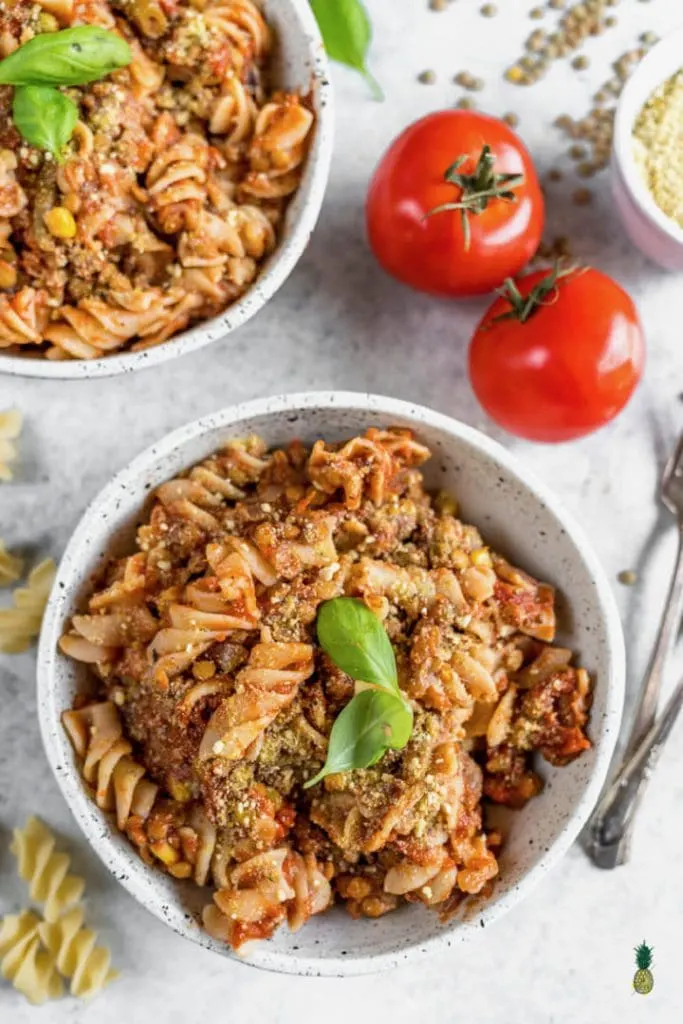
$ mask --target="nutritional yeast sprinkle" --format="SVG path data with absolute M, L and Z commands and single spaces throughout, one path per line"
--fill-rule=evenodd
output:
M 683 227 L 683 68 L 656 89 L 641 111 L 634 126 L 633 141 L 635 158 L 644 180 L 656 203 L 667 216 Z

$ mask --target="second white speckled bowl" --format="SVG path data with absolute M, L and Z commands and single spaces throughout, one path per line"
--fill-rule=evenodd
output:
M 128 548 L 144 500 L 157 485 L 211 453 L 228 439 L 256 431 L 271 445 L 280 445 L 294 438 L 339 440 L 373 426 L 409 425 L 434 453 L 425 473 L 429 484 L 447 487 L 460 499 L 463 517 L 480 527 L 486 541 L 528 571 L 554 584 L 559 590 L 560 641 L 575 650 L 595 681 L 595 697 L 590 726 L 593 748 L 565 769 L 540 766 L 546 780 L 545 792 L 520 812 L 506 814 L 508 837 L 501 859 L 501 874 L 493 896 L 486 904 L 473 904 L 445 926 L 435 913 L 419 906 L 405 907 L 378 920 L 354 921 L 340 909 L 313 919 L 296 935 L 282 928 L 272 940 L 253 945 L 244 960 L 261 968 L 306 975 L 347 975 L 368 972 L 425 956 L 438 947 L 454 946 L 497 919 L 530 891 L 568 849 L 585 823 L 603 785 L 619 729 L 624 692 L 624 647 L 620 623 L 611 590 L 584 534 L 548 490 L 502 447 L 472 428 L 425 408 L 379 396 L 334 392 L 273 397 L 228 409 L 181 428 L 140 455 L 103 490 L 86 511 L 63 557 L 43 625 L 38 662 L 38 705 L 45 750 L 60 787 L 91 846 L 134 897 L 180 934 L 228 957 L 233 954 L 199 930 L 197 910 L 209 897 L 187 883 L 178 883 L 142 863 L 128 842 L 90 800 L 82 784 L 60 718 L 88 671 L 57 653 L 57 642 L 95 570 L 108 554 Z
M 265 262 L 256 280 L 243 296 L 217 317 L 198 324 L 160 345 L 137 352 L 124 352 L 99 359 L 54 361 L 26 356 L 10 356 L 0 351 L 0 374 L 49 378 L 88 378 L 109 376 L 141 370 L 194 351 L 221 339 L 250 320 L 273 296 L 285 281 L 304 252 L 319 215 L 328 181 L 334 138 L 334 117 L 328 61 L 318 27 L 308 0 L 261 0 L 260 5 L 277 39 L 272 78 L 274 86 L 310 95 L 316 117 L 315 131 L 300 186 L 287 208 L 284 224 L 276 249 Z

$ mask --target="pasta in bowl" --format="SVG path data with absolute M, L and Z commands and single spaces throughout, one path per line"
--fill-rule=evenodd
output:
M 390 400 L 334 395 L 327 405 L 316 396 L 257 404 L 193 426 L 133 465 L 106 498 L 137 491 L 112 527 L 124 528 L 112 560 L 102 561 L 107 536 L 78 531 L 61 567 L 67 584 L 49 609 L 40 650 L 41 719 L 50 761 L 89 838 L 140 899 L 197 941 L 237 950 L 258 965 L 293 971 L 365 970 L 457 937 L 501 913 L 574 839 L 604 778 L 621 707 L 622 648 L 608 589 L 573 530 L 491 442 L 443 417 Z M 556 631 L 553 590 L 539 576 L 561 586 L 573 609 L 572 635 Z M 139 508 L 143 478 L 156 487 L 135 537 L 125 526 Z M 104 843 L 92 799 L 117 820 Z M 364 643 L 380 645 L 363 663 Z M 97 571 L 77 598 L 78 581 Z M 98 503 L 85 517 L 92 528 Z
M 52 95 L 73 111 L 74 126 L 60 146 L 25 129 L 17 99 L 25 87 L 0 84 L 0 295 L 0 372 L 61 377 L 98 376 L 144 367 L 207 344 L 245 322 L 274 294 L 302 253 L 320 210 L 331 158 L 331 111 L 324 50 L 306 0 L 58 0 L 14 0 L 0 10 L 0 81 L 21 82 L 31 45 L 68 47 L 73 33 L 98 29 L 105 41 L 113 37 L 125 52 L 118 62 L 74 81 L 86 83 L 58 88 L 43 89 L 39 96 Z M 1 73 L 14 60 L 19 77 Z M 41 51 L 30 74 L 41 74 Z

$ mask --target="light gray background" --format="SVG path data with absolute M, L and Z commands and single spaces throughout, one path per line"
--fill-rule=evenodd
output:
M 681 0 L 624 0 L 615 8 L 619 26 L 585 46 L 592 67 L 578 74 L 559 64 L 545 81 L 531 89 L 514 88 L 500 77 L 534 24 L 526 17 L 533 0 L 498 0 L 499 16 L 491 21 L 478 16 L 479 0 L 455 0 L 446 13 L 431 13 L 425 0 L 367 0 L 376 26 L 372 65 L 388 96 L 383 106 L 372 101 L 361 78 L 337 68 L 338 134 L 331 182 L 322 217 L 308 252 L 280 294 L 251 324 L 224 342 L 155 370 L 110 380 L 68 383 L 0 378 L 0 408 L 17 405 L 26 417 L 18 479 L 0 488 L 0 535 L 11 545 L 58 557 L 86 502 L 137 452 L 173 427 L 232 402 L 283 391 L 334 387 L 375 391 L 422 402 L 500 436 L 476 407 L 464 371 L 467 340 L 482 303 L 449 304 L 411 293 L 381 275 L 364 242 L 362 208 L 369 174 L 387 143 L 410 120 L 457 99 L 452 75 L 465 68 L 487 79 L 479 105 L 494 114 L 514 110 L 541 169 L 550 167 L 567 147 L 551 123 L 560 112 L 587 113 L 592 92 L 609 76 L 609 65 L 646 29 L 674 28 L 682 19 Z M 342 981 L 283 978 L 230 963 L 180 940 L 134 903 L 91 855 L 65 807 L 42 754 L 35 717 L 34 654 L 0 659 L 0 913 L 17 909 L 26 898 L 7 848 L 9 829 L 38 812 L 68 841 L 76 866 L 88 879 L 89 917 L 111 948 L 123 977 L 88 1008 L 68 999 L 39 1011 L 30 1008 L 5 985 L 0 985 L 0 1021 L 15 1024 L 44 1020 L 66 1022 L 194 1024 L 205 1019 L 252 1024 L 321 1021 L 328 1023 L 424 1020 L 505 1024 L 679 1020 L 683 989 L 680 955 L 683 879 L 678 864 L 683 833 L 683 725 L 675 731 L 651 786 L 628 867 L 610 874 L 593 869 L 577 847 L 530 899 L 470 946 L 392 974 Z M 615 276 L 635 296 L 648 332 L 649 358 L 645 382 L 628 410 L 612 427 L 580 443 L 546 448 L 506 439 L 560 495 L 587 528 L 616 590 L 627 630 L 632 693 L 651 647 L 674 553 L 674 530 L 654 501 L 657 472 L 681 427 L 683 371 L 681 280 L 663 275 L 633 251 L 615 218 L 606 174 L 600 178 L 593 207 L 577 210 L 566 198 L 579 181 L 570 175 L 549 193 L 549 234 L 571 234 L 576 254 Z M 631 993 L 632 947 L 644 938 L 656 947 L 655 990 L 646 1000 Z M 624 567 L 640 570 L 638 587 L 624 589 L 615 578 Z M 428 67 L 438 72 L 437 85 L 421 86 L 415 76 Z

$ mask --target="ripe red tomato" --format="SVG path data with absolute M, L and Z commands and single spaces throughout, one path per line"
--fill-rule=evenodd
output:
M 437 295 L 455 297 L 487 293 L 521 270 L 536 252 L 544 227 L 544 201 L 531 157 L 519 137 L 502 121 L 479 113 L 451 110 L 434 113 L 409 126 L 393 143 L 381 161 L 370 184 L 366 213 L 370 244 L 378 261 L 390 274 L 418 290 Z
M 559 272 L 539 271 L 517 281 L 509 298 L 500 297 L 493 303 L 474 332 L 469 351 L 469 376 L 478 401 L 495 421 L 511 432 L 531 440 L 553 442 L 570 440 L 588 434 L 612 420 L 626 405 L 641 378 L 644 361 L 644 338 L 637 311 L 630 297 L 612 278 L 590 267 Z

